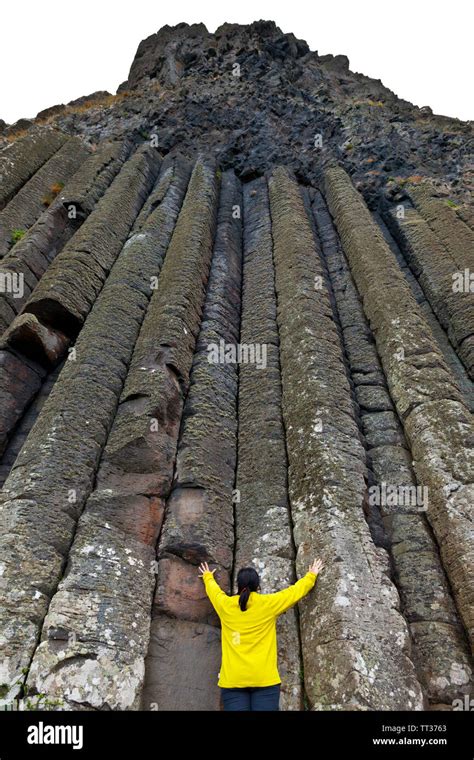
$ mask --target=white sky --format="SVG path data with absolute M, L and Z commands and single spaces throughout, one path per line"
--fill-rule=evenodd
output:
M 203 21 L 211 32 L 224 21 L 246 23 L 260 19 L 274 20 L 281 29 L 307 41 L 311 49 L 321 53 L 348 55 L 351 69 L 379 79 L 398 95 L 420 106 L 430 105 L 436 113 L 474 120 L 473 51 L 474 3 L 470 0 L 351 0 L 237 0 L 226 4 L 218 0 L 127 0 L 81 0 L 77 2 L 62 0 L 23 0 L 2 4 L 1 16 L 3 33 L 0 48 L 0 117 L 10 123 L 21 117 L 34 117 L 39 110 L 100 90 L 115 92 L 118 85 L 125 79 L 139 42 L 166 24 Z

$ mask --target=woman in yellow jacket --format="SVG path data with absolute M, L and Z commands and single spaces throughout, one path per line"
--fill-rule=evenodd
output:
M 213 576 L 215 570 L 210 571 L 207 563 L 202 563 L 199 568 L 207 594 L 221 621 L 222 662 L 218 682 L 222 695 L 224 710 L 240 711 L 279 710 L 280 680 L 277 664 L 276 618 L 293 606 L 313 588 L 323 565 L 320 560 L 315 560 L 306 574 L 293 585 L 276 593 L 261 594 L 259 576 L 254 568 L 242 568 L 237 575 L 238 594 L 229 597 L 219 586 Z

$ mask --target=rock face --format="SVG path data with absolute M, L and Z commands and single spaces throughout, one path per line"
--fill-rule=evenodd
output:
M 0 699 L 7 703 L 27 693 L 67 710 L 219 710 L 220 628 L 196 569 L 208 560 L 226 593 L 235 593 L 238 568 L 253 565 L 267 594 L 295 581 L 318 555 L 326 564 L 313 592 L 277 621 L 283 710 L 397 710 L 448 709 L 471 690 L 474 625 L 473 443 L 474 271 L 474 207 L 470 198 L 469 149 L 473 126 L 403 102 L 379 82 L 351 72 L 345 55 L 321 56 L 268 21 L 245 26 L 225 24 L 211 35 L 202 24 L 165 27 L 140 44 L 128 78 L 114 95 L 100 93 L 42 111 L 35 120 L 3 129 L 0 139 L 0 453 Z
M 295 581 L 294 554 L 287 483 L 287 457 L 281 406 L 281 386 L 278 331 L 276 319 L 277 305 L 274 278 L 272 231 L 267 183 L 261 178 L 246 184 L 244 191 L 244 217 L 242 311 L 240 345 L 263 349 L 258 361 L 242 363 L 239 369 L 239 431 L 235 515 L 236 534 L 235 577 L 240 567 L 255 566 L 269 593 Z M 282 679 L 282 709 L 300 710 L 302 703 L 301 660 L 296 611 L 291 610 L 277 622 L 280 645 L 280 668 Z

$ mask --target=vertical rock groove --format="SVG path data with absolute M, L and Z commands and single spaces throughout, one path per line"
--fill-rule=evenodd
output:
M 87 158 L 62 191 L 25 235 L 6 255 L 0 265 L 0 273 L 9 272 L 23 277 L 23 295 L 16 292 L 4 292 L 0 301 L 0 332 L 7 328 L 14 316 L 20 312 L 34 289 L 51 262 L 73 235 L 91 211 L 119 170 L 129 151 L 129 146 L 121 142 L 103 145 Z
M 407 258 L 409 264 L 439 320 L 447 332 L 450 340 L 467 369 L 471 378 L 474 379 L 474 353 L 472 341 L 474 334 L 474 293 L 467 291 L 457 292 L 454 288 L 454 278 L 458 272 L 465 273 L 459 264 L 459 260 L 467 259 L 467 246 L 459 253 L 457 249 L 453 251 L 453 245 L 448 251 L 436 236 L 428 224 L 415 208 L 404 207 L 403 215 L 399 216 L 395 209 L 389 209 L 385 215 L 385 219 Z
M 42 640 L 32 661 L 28 683 L 36 689 L 63 696 L 66 702 L 103 709 L 129 709 L 137 706 L 143 678 L 144 660 L 149 634 L 151 601 L 154 582 L 153 548 L 162 519 L 163 507 L 159 487 L 168 482 L 168 475 L 157 468 L 159 457 L 173 456 L 166 430 L 167 415 L 174 415 L 177 381 L 165 362 L 173 361 L 185 376 L 188 371 L 180 340 L 184 328 L 197 331 L 191 316 L 193 300 L 196 305 L 194 320 L 198 320 L 200 295 L 207 277 L 215 191 L 214 171 L 197 163 L 182 210 L 174 227 L 187 181 L 187 170 L 178 164 L 175 177 L 170 169 L 164 172 L 145 209 L 149 218 L 138 217 L 136 231 L 124 248 L 128 266 L 132 264 L 140 276 L 134 286 L 141 303 L 141 320 L 148 300 L 144 294 L 150 291 L 150 276 L 159 274 L 158 285 L 147 308 L 138 337 L 134 330 L 130 367 L 96 478 L 95 487 L 86 503 L 70 553 L 68 569 L 51 604 L 43 628 Z M 162 301 L 171 294 L 179 293 L 182 299 L 172 314 L 168 312 Z M 123 268 L 114 293 L 114 303 L 119 302 L 119 293 L 128 269 Z M 196 288 L 195 274 L 200 271 L 203 281 L 201 288 Z M 201 215 L 195 213 L 199 202 L 209 211 Z M 161 392 L 161 408 L 156 405 L 156 391 Z M 173 343 L 180 353 L 171 358 Z M 119 306 L 123 316 L 130 311 Z
M 61 373 L 3 487 L 0 504 L 0 542 L 2 570 L 0 587 L 4 595 L 4 604 L 0 611 L 0 640 L 2 644 L 2 658 L 0 662 L 0 681 L 11 685 L 23 679 L 22 670 L 28 666 L 52 595 L 60 578 L 78 518 L 92 487 L 95 471 L 112 422 L 132 351 L 151 291 L 150 276 L 155 274 L 156 262 L 146 260 L 146 264 L 134 256 L 132 241 L 124 246 L 88 319 Z M 150 190 L 158 169 L 158 159 L 150 156 L 149 170 L 136 190 L 137 197 Z M 24 567 L 30 568 L 28 573 L 21 572 Z
M 59 150 L 69 137 L 65 133 L 52 129 L 45 129 L 33 134 L 29 134 L 13 143 L 3 150 L 0 155 L 0 211 L 21 188 L 50 157 Z
M 238 465 L 236 485 L 238 497 L 235 506 L 236 528 L 236 546 L 235 569 L 253 565 L 259 574 L 263 593 L 271 593 L 294 582 L 294 558 L 287 488 L 285 437 L 281 412 L 281 387 L 271 228 L 268 194 L 265 179 L 258 179 L 246 185 L 244 195 L 244 258 L 241 333 L 241 344 L 248 353 L 248 360 L 240 364 L 239 379 L 239 424 Z M 282 679 L 282 709 L 302 709 L 301 666 L 296 612 L 294 608 L 280 618 L 277 625 L 280 675 Z
M 323 267 L 298 187 L 285 168 L 276 168 L 269 177 L 269 185 L 273 232 L 283 389 L 282 407 L 286 430 L 289 462 L 289 490 L 297 551 L 296 565 L 300 575 L 314 556 L 323 556 L 328 567 L 319 582 L 318 594 L 302 600 L 300 613 L 305 689 L 311 709 L 419 709 L 423 703 L 422 692 L 409 656 L 409 638 L 406 624 L 399 612 L 398 595 L 388 576 L 385 550 L 374 547 L 363 511 L 366 482 L 365 453 L 359 438 L 338 332 L 335 324 Z
M 403 615 L 408 622 L 413 644 L 413 656 L 419 679 L 431 704 L 450 704 L 463 693 L 469 692 L 471 678 L 470 653 L 441 564 L 438 549 L 419 504 L 387 504 L 385 499 L 377 498 L 373 510 L 382 515 L 397 586 L 401 596 Z M 333 285 L 345 348 L 349 362 L 372 474 L 371 489 L 381 495 L 384 489 L 416 489 L 417 485 L 411 466 L 411 455 L 387 388 L 385 378 L 365 315 L 345 257 L 322 196 L 317 191 L 313 208 L 323 252 Z
M 470 570 L 474 557 L 474 537 L 472 529 L 471 507 L 473 495 L 472 476 L 472 446 L 473 424 L 462 396 L 444 360 L 410 289 L 380 231 L 346 173 L 341 168 L 333 167 L 327 170 L 325 178 L 326 192 L 329 208 L 334 219 L 372 330 L 391 394 L 412 452 L 414 467 L 418 482 L 428 489 L 427 516 L 434 530 L 459 611 L 471 641 L 474 633 L 474 581 Z
M 142 705 L 148 710 L 154 703 L 161 709 L 218 709 L 219 695 L 216 683 L 220 650 L 219 636 L 197 572 L 198 562 L 207 561 L 217 565 L 217 575 L 228 590 L 234 540 L 232 494 L 235 477 L 237 370 L 235 361 L 225 361 L 238 340 L 240 308 L 241 250 L 241 188 L 233 172 L 227 172 L 222 177 L 215 242 L 202 321 L 193 361 L 188 394 L 184 406 L 173 483 L 166 505 L 165 518 L 158 547 L 158 575 Z
M 41 168 L 14 197 L 0 214 L 0 257 L 4 256 L 9 250 L 12 245 L 12 235 L 15 230 L 25 231 L 31 227 L 40 215 L 46 206 L 53 202 L 57 194 L 89 155 L 90 151 L 79 138 L 73 137 L 68 140 Z

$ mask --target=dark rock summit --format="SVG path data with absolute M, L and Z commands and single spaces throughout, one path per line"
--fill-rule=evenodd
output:
M 266 593 L 292 583 L 318 555 L 326 564 L 313 592 L 278 621 L 283 710 L 445 710 L 471 693 L 474 622 L 473 452 L 474 298 L 474 207 L 472 203 L 472 124 L 437 115 L 399 99 L 379 81 L 351 72 L 345 55 L 320 55 L 267 20 L 248 25 L 224 24 L 212 34 L 201 24 L 165 27 L 140 43 L 128 77 L 115 94 L 99 91 L 9 125 L 0 121 L 0 477 L 0 699 L 6 703 L 24 698 L 65 710 L 217 710 L 220 629 L 197 572 L 200 561 L 210 562 L 223 589 L 233 594 L 238 568 L 252 563 Z
M 432 114 L 430 109 L 417 107 L 399 98 L 379 81 L 350 71 L 346 56 L 319 55 L 291 34 L 284 34 L 273 22 L 261 21 L 248 25 L 224 24 L 211 35 L 203 24 L 166 26 L 140 43 L 127 80 L 119 86 L 117 97 L 100 92 L 39 114 L 35 122 L 53 124 L 72 134 L 80 133 L 92 142 L 125 136 L 141 141 L 154 134 L 163 155 L 178 150 L 193 160 L 202 150 L 214 157 L 224 169 L 232 168 L 244 179 L 254 178 L 278 162 L 290 165 L 304 184 L 316 181 L 321 165 L 332 156 L 345 167 L 370 205 L 377 205 L 381 188 L 391 197 L 403 196 L 403 183 L 409 176 L 427 176 L 440 182 L 440 190 L 461 203 L 468 202 L 467 192 L 472 186 L 472 124 Z

